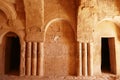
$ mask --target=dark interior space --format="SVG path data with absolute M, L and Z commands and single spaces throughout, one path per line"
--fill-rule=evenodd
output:
M 110 39 L 106 38 L 102 38 L 102 46 L 101 44 L 102 48 L 101 51 L 102 49 L 101 53 L 102 51 L 102 59 L 101 57 L 102 63 L 101 68 L 102 72 L 110 72 L 110 53 L 108 41 Z
M 20 61 L 20 42 L 18 37 L 14 36 L 13 37 L 9 36 L 10 37 L 6 37 L 6 43 L 5 56 L 5 74 L 10 75 L 19 75 L 19 71 Z

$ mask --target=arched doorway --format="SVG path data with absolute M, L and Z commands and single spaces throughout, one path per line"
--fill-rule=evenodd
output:
M 45 58 L 44 62 L 46 63 L 44 63 L 45 73 L 43 74 L 48 75 L 76 75 L 76 52 L 77 50 L 76 46 L 76 42 L 75 35 L 73 29 L 72 29 L 70 24 L 66 21 L 59 20 L 61 21 L 55 21 L 50 25 L 49 26 L 46 33 L 45 38 L 44 53 L 45 51 L 44 60 Z
M 14 33 L 10 32 L 5 35 L 3 40 L 4 44 L 3 47 L 4 45 L 4 74 L 7 75 L 19 75 L 20 69 L 19 71 L 20 61 L 20 42 L 19 37 Z

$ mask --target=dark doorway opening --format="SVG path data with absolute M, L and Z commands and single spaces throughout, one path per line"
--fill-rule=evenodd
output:
M 5 45 L 6 43 L 5 48 L 6 46 L 5 51 L 5 74 L 10 75 L 19 75 L 20 70 L 19 72 L 20 60 L 20 44 L 19 37 L 15 36 L 6 36 L 5 41 L 6 39 L 6 41 Z
M 101 44 L 102 48 L 101 50 L 102 54 L 102 58 L 101 56 L 102 63 L 101 68 L 102 72 L 109 72 L 110 73 L 111 72 L 110 67 L 110 51 L 108 39 L 109 40 L 108 38 L 102 38 L 102 46 Z

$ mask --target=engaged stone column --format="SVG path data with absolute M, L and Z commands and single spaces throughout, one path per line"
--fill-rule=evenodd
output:
M 31 53 L 32 49 L 31 51 L 32 47 L 32 43 L 31 42 L 27 42 L 27 47 L 26 60 L 26 75 L 30 76 L 31 74 Z
M 88 75 L 91 76 L 93 75 L 93 59 L 92 48 L 91 50 L 92 43 L 88 43 L 87 45 L 88 53 Z
M 82 43 L 78 43 L 78 57 L 79 55 L 78 60 L 78 76 L 82 76 Z
M 82 70 L 83 76 L 87 76 L 87 43 L 82 43 L 82 58 L 83 56 L 82 62 L 83 62 L 82 66 Z
M 39 76 L 43 76 L 44 74 L 44 43 L 42 42 L 40 43 L 38 43 L 38 74 Z
M 25 56 L 26 46 L 26 42 L 23 42 L 21 45 L 21 51 L 20 55 L 21 53 L 20 60 L 20 76 L 24 76 L 25 74 Z
M 33 46 L 32 57 L 32 75 L 34 75 L 34 77 L 37 73 L 37 42 L 33 42 Z

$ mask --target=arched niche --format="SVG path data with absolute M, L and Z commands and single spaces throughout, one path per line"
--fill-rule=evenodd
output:
M 44 74 L 47 75 L 76 75 L 76 59 L 75 61 L 76 57 L 76 37 L 74 32 L 71 26 L 67 21 L 63 20 L 59 20 L 55 21 L 47 26 L 47 28 L 45 34 L 45 39 L 44 43 L 45 41 L 44 48 L 44 67 L 45 71 Z
M 0 59 L 0 63 L 3 63 L 1 64 L 0 65 L 0 74 L 7 75 L 20 75 L 20 51 L 21 47 L 20 44 L 20 40 L 17 34 L 12 32 L 9 32 L 7 33 L 3 36 L 1 45 L 0 46 L 0 57 L 1 55 Z
M 120 74 L 120 67 L 119 69 L 120 65 L 119 61 L 120 53 L 119 55 L 120 51 L 120 41 L 119 37 L 120 38 L 119 34 L 120 32 L 120 28 L 113 22 L 109 20 L 105 20 L 103 21 L 102 21 L 95 26 L 94 39 L 94 61 L 93 59 L 94 63 L 93 61 L 94 65 L 94 74 L 98 74 L 102 72 L 105 73 Z

